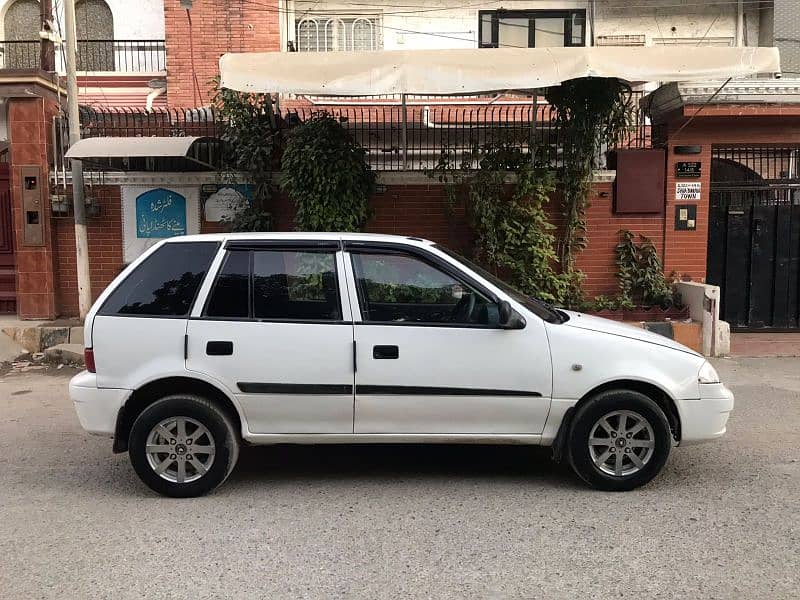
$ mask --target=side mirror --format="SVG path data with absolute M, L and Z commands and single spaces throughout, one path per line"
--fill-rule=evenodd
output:
M 523 329 L 527 326 L 524 317 L 514 310 L 508 301 L 502 300 L 498 305 L 499 310 L 500 324 L 501 328 L 513 330 L 516 329 Z

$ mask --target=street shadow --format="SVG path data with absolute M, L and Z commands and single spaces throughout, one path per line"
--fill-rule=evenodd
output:
M 361 482 L 406 479 L 448 480 L 465 479 L 550 483 L 560 486 L 580 486 L 568 465 L 553 463 L 551 448 L 519 445 L 397 444 L 354 444 L 350 445 L 284 445 L 243 447 L 236 469 L 225 486 L 268 480 L 273 483 L 315 480 L 357 480 Z

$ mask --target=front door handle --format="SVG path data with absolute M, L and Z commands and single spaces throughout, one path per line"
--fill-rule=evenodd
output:
M 399 350 L 398 346 L 394 345 L 377 345 L 373 347 L 373 359 L 399 359 Z

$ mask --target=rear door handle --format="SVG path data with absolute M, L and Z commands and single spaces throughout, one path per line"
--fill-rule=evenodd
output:
M 233 343 L 230 341 L 207 341 L 206 352 L 208 356 L 227 356 L 233 354 Z
M 373 359 L 399 359 L 399 350 L 398 346 L 394 345 L 377 345 L 373 347 Z

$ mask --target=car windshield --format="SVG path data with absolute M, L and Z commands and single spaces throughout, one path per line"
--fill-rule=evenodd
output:
M 480 275 L 507 294 L 526 308 L 544 320 L 551 323 L 565 323 L 569 318 L 567 314 L 538 298 L 523 293 L 488 271 L 457 253 L 437 243 L 434 247 Z

